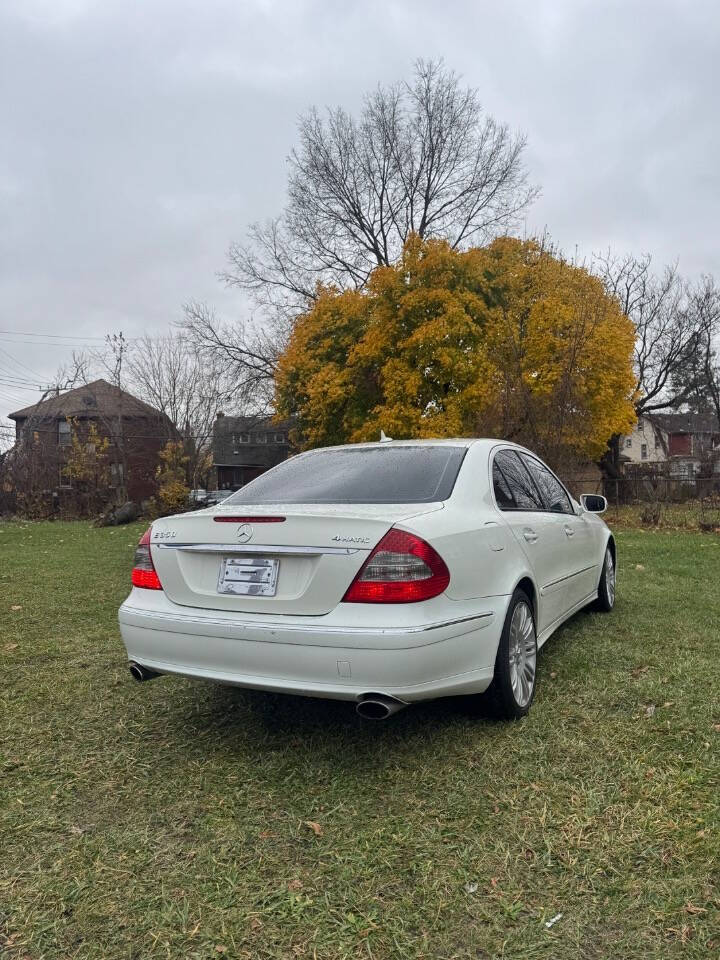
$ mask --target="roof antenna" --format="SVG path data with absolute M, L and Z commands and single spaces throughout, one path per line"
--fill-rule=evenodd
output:
M 391 437 L 386 436 L 386 435 L 382 429 L 381 428 L 380 435 L 380 442 L 391 442 L 393 438 Z

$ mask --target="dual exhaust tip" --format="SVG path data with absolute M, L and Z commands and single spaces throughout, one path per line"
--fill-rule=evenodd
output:
M 362 695 L 357 702 L 356 709 L 357 714 L 363 718 L 369 720 L 381 721 L 387 719 L 404 708 L 407 704 L 396 698 L 379 693 L 368 693 Z M 131 676 L 137 682 L 145 682 L 157 678 L 161 674 L 131 660 L 128 665 Z
M 367 693 L 360 697 L 356 706 L 356 711 L 358 715 L 365 719 L 379 721 L 387 719 L 407 706 L 405 702 L 393 697 L 378 693 Z
M 157 678 L 160 674 L 145 667 L 131 660 L 128 665 L 131 676 L 138 682 L 145 682 Z

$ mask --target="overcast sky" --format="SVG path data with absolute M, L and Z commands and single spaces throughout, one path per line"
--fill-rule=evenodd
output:
M 294 143 L 297 116 L 311 105 L 341 104 L 355 111 L 367 89 L 410 76 L 414 58 L 440 56 L 478 90 L 486 111 L 528 135 L 527 166 L 543 193 L 528 215 L 527 232 L 545 229 L 569 252 L 613 248 L 652 253 L 658 264 L 678 259 L 686 274 L 720 273 L 720 125 L 720 3 L 701 2 L 546 0 L 509 2 L 413 0 L 287 0 L 135 0 L 0 0 L 0 417 L 39 396 L 9 383 L 10 376 L 48 381 L 76 347 L 121 329 L 127 336 L 164 331 L 189 299 L 207 300 L 228 318 L 245 310 L 242 299 L 217 282 L 229 241 L 242 237 L 248 222 L 278 214 L 284 203 L 287 155 Z

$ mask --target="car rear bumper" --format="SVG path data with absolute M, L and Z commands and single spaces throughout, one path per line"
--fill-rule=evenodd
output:
M 507 597 L 495 597 L 469 604 L 445 602 L 442 617 L 418 619 L 418 611 L 407 609 L 407 617 L 398 619 L 397 608 L 386 616 L 392 626 L 378 625 L 378 611 L 372 611 L 377 626 L 341 624 L 337 618 L 358 620 L 358 604 L 333 612 L 333 616 L 313 618 L 241 618 L 175 605 L 160 593 L 150 597 L 140 591 L 143 606 L 135 606 L 136 590 L 119 610 L 120 629 L 129 659 L 160 673 L 177 674 L 256 689 L 353 701 L 364 693 L 382 693 L 409 702 L 443 696 L 483 692 L 491 681 Z

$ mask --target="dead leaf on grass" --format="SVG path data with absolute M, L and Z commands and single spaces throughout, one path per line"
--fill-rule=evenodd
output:
M 315 836 L 323 836 L 323 830 L 322 826 L 318 823 L 313 821 L 305 821 L 305 825 L 314 832 Z
M 11 644 L 6 644 L 3 648 L 5 652 L 10 652 L 14 650 L 18 647 L 18 643 L 9 643 Z
M 640 564 L 636 564 L 635 569 L 640 571 L 644 571 L 645 569 L 644 565 Z
M 19 611 L 23 609 L 21 604 L 14 604 L 10 606 L 10 610 L 13 611 Z
M 707 913 L 707 909 L 700 907 L 694 905 L 690 903 L 687 903 L 684 908 L 687 913 L 693 915 Z

